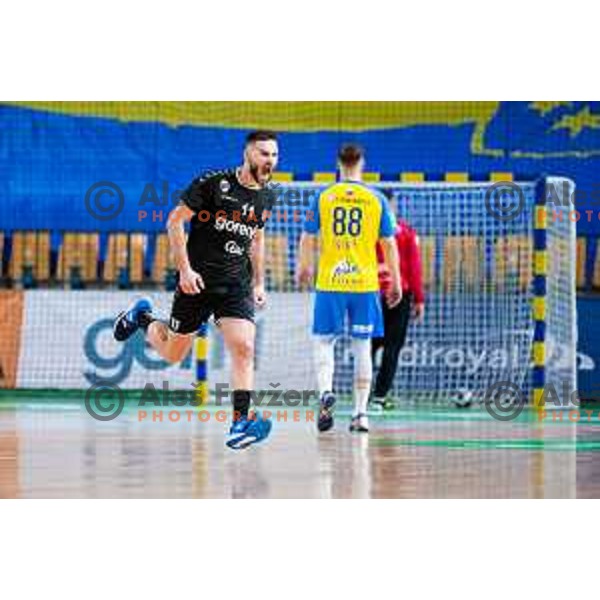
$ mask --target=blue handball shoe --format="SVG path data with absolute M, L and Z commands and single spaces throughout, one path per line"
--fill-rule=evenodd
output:
M 235 421 L 230 428 L 229 437 L 226 444 L 229 448 L 237 450 L 246 448 L 251 445 L 265 440 L 268 436 L 272 427 L 272 423 L 269 419 L 265 419 L 257 412 L 247 418 L 242 418 Z
M 119 314 L 116 319 L 113 328 L 113 332 L 114 338 L 118 341 L 125 341 L 135 333 L 140 328 L 139 318 L 142 313 L 151 313 L 152 309 L 152 304 L 148 298 L 140 298 L 133 303 L 124 311 Z

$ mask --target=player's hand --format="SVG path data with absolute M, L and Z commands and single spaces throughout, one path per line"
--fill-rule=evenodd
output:
M 266 307 L 267 297 L 266 291 L 264 285 L 254 285 L 254 298 L 255 306 L 260 309 Z
M 386 301 L 389 308 L 393 308 L 401 302 L 402 298 L 402 290 L 401 286 L 392 284 L 391 288 L 386 296 Z
M 190 268 L 180 271 L 179 286 L 185 294 L 199 294 L 206 287 L 200 274 Z
M 297 282 L 300 287 L 307 287 L 311 285 L 313 281 L 313 272 L 311 266 L 302 265 L 298 267 L 296 276 Z
M 425 307 L 423 303 L 419 303 L 414 305 L 413 312 L 413 317 L 416 323 L 422 323 L 424 318 L 425 311 Z

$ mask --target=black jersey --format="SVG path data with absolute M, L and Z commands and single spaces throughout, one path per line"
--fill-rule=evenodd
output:
M 228 170 L 208 173 L 194 180 L 181 196 L 181 201 L 196 213 L 190 222 L 191 228 L 187 244 L 187 252 L 191 267 L 202 276 L 208 289 L 216 287 L 249 287 L 252 280 L 252 268 L 250 256 L 251 242 L 257 230 L 263 228 L 266 220 L 274 202 L 274 191 L 268 186 L 262 189 L 250 189 L 239 182 L 236 170 Z

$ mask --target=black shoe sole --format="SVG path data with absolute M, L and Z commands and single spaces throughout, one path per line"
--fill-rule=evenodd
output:
M 332 410 L 336 402 L 336 398 L 333 394 L 327 395 L 328 401 L 327 403 L 320 402 L 320 408 L 318 420 L 317 425 L 319 431 L 324 432 L 329 430 L 334 426 L 333 410 Z
M 367 433 L 370 431 L 369 430 L 363 427 L 360 427 L 350 426 L 349 429 L 350 432 L 355 433 Z
M 330 410 L 326 408 L 322 408 L 319 414 L 317 425 L 319 432 L 325 432 L 331 429 L 334 424 L 334 420 Z

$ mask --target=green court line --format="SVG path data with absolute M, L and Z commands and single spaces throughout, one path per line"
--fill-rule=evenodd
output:
M 380 422 L 396 422 L 400 420 L 404 422 L 481 422 L 494 423 L 489 414 L 482 409 L 465 410 L 439 409 L 425 406 L 420 407 L 389 410 L 382 413 L 370 413 L 371 418 Z M 79 406 L 84 409 L 84 395 L 80 393 L 45 400 L 39 396 L 22 396 L 18 398 L 4 396 L 0 396 L 0 411 L 5 410 L 32 409 L 36 408 L 59 409 L 63 407 L 73 408 Z M 231 404 L 227 402 L 218 407 L 213 402 L 200 406 L 179 406 L 172 404 L 165 405 L 148 402 L 144 405 L 140 404 L 140 398 L 133 394 L 125 398 L 125 407 L 128 411 L 137 410 L 181 410 L 207 410 L 215 412 L 219 410 L 231 410 Z M 280 411 L 317 411 L 318 405 L 314 403 L 308 406 L 270 406 L 264 405 L 255 407 L 260 411 L 269 410 L 273 415 Z M 336 414 L 341 417 L 351 417 L 353 413 L 352 403 L 341 401 L 336 406 Z M 529 414 L 525 411 L 515 420 L 509 424 L 533 422 Z
M 600 440 L 585 441 L 561 439 L 475 439 L 453 440 L 425 440 L 380 438 L 372 437 L 368 440 L 370 445 L 383 447 L 408 446 L 442 448 L 466 450 L 493 450 L 497 449 L 510 450 L 566 451 L 575 451 L 580 452 L 600 450 Z
M 529 407 L 521 413 L 517 419 L 505 423 L 493 420 L 483 407 L 457 408 L 427 404 L 400 407 L 380 413 L 370 413 L 371 418 L 377 422 L 398 422 L 411 423 L 424 422 L 441 423 L 445 422 L 460 423 L 474 422 L 494 424 L 499 427 L 506 425 L 510 427 L 540 423 L 536 411 Z M 86 390 L 78 389 L 0 389 L 0 411 L 24 409 L 74 407 L 79 405 L 83 411 Z M 128 390 L 120 390 L 126 404 L 126 412 L 133 410 L 208 410 L 212 412 L 232 409 L 228 402 L 220 406 L 216 406 L 212 397 L 207 404 L 200 407 L 168 405 L 156 405 L 147 401 L 146 406 L 140 406 L 143 390 Z M 342 417 L 350 417 L 352 413 L 352 400 L 350 395 L 338 395 L 337 414 Z M 314 401 L 308 406 L 259 406 L 257 410 L 269 410 L 275 415 L 277 411 L 316 410 L 318 406 Z M 590 421 L 583 415 L 578 425 L 600 425 L 599 409 L 589 405 L 584 409 L 595 410 Z M 544 426 L 572 424 L 563 412 L 563 421 L 555 420 L 549 415 L 543 422 Z M 163 401 L 162 391 L 157 389 L 158 398 Z
M 403 407 L 376 413 L 368 413 L 372 418 L 385 421 L 389 420 L 394 421 L 401 419 L 409 421 L 474 421 L 495 422 L 483 407 L 467 409 L 452 409 L 426 406 Z M 22 394 L 17 397 L 6 394 L 0 394 L 0 408 L 17 408 L 27 406 L 52 407 L 57 408 L 61 406 L 83 405 L 85 398 L 84 393 L 78 392 L 61 396 L 46 398 L 39 395 L 26 395 Z M 169 408 L 173 409 L 200 408 L 187 405 L 179 406 L 172 403 L 164 404 L 161 396 L 158 403 L 147 401 L 141 405 L 141 392 L 129 392 L 124 398 L 126 406 L 144 409 L 162 409 Z M 305 406 L 270 406 L 266 403 L 255 407 L 259 410 L 269 410 L 273 412 L 284 410 L 316 410 L 318 406 L 315 402 Z M 534 410 L 525 410 L 517 419 L 507 422 L 509 424 L 538 421 Z M 350 415 L 354 412 L 351 401 L 346 402 L 342 400 L 336 404 L 336 413 L 340 415 Z M 212 400 L 207 404 L 202 405 L 203 408 L 228 409 L 232 406 L 228 402 L 218 406 Z M 548 417 L 545 422 L 549 423 L 553 422 L 552 418 Z M 562 425 L 567 423 L 568 419 L 563 417 Z M 594 416 L 598 415 L 597 411 Z
M 418 439 L 420 432 L 392 431 L 387 433 L 374 430 L 369 437 L 369 444 L 375 447 L 420 447 L 443 448 L 454 450 L 506 450 L 595 452 L 600 450 L 600 440 L 584 440 L 561 438 L 511 438 L 423 439 Z M 386 424 L 403 427 L 423 423 L 487 423 L 495 426 L 496 434 L 503 425 L 511 427 L 519 426 L 519 432 L 524 433 L 523 427 L 534 425 L 537 421 L 536 412 L 530 409 L 524 410 L 517 420 L 505 423 L 494 421 L 484 408 L 454 409 L 436 407 L 430 405 L 398 408 L 373 415 L 371 423 Z M 0 390 L 0 412 L 58 410 L 71 409 L 85 414 L 85 390 Z M 139 423 L 153 423 L 151 416 L 152 411 L 163 412 L 178 411 L 183 414 L 187 411 L 206 411 L 212 415 L 220 411 L 230 412 L 232 406 L 228 403 L 217 407 L 212 399 L 208 404 L 196 407 L 191 406 L 159 405 L 148 402 L 144 405 L 139 405 L 143 390 L 126 390 L 123 395 L 125 400 L 124 416 L 131 418 L 138 410 L 146 410 L 149 416 Z M 336 414 L 346 420 L 352 413 L 352 403 L 350 397 L 341 396 Z M 261 410 L 270 410 L 274 416 L 278 411 L 315 410 L 318 406 L 314 403 L 307 407 L 260 407 Z M 565 416 L 563 421 L 545 420 L 544 425 L 568 426 L 573 425 Z M 583 419 L 578 424 L 600 424 L 596 413 L 591 422 Z M 443 431 L 437 430 L 436 435 L 443 436 Z M 186 422 L 184 416 L 180 422 Z

